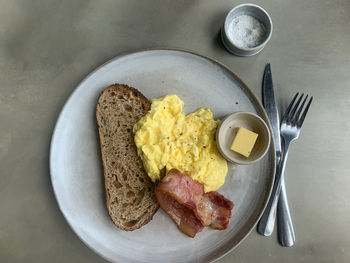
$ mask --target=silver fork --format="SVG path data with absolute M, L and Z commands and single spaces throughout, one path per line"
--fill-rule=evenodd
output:
M 283 178 L 287 160 L 290 144 L 291 142 L 299 137 L 300 131 L 305 118 L 312 101 L 313 97 L 311 97 L 303 112 L 303 109 L 308 97 L 307 94 L 301 105 L 300 104 L 304 95 L 303 93 L 299 98 L 295 104 L 295 102 L 300 93 L 297 93 L 289 105 L 282 119 L 280 130 L 281 137 L 283 138 L 284 144 L 284 148 L 281 161 L 276 174 L 275 183 L 271 195 L 270 199 L 260 221 L 261 226 L 265 226 L 271 224 L 272 220 L 275 220 L 275 215 L 279 197 L 281 190 L 281 179 Z M 295 238 L 293 233 L 287 232 L 288 234 L 283 237 L 281 241 L 284 246 L 293 246 Z M 289 226 L 285 225 L 286 222 L 282 222 L 279 226 L 283 228 L 288 229 Z

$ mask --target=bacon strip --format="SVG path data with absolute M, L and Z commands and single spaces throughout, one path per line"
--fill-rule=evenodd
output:
M 155 191 L 156 197 L 159 204 L 162 208 L 174 221 L 177 225 L 180 231 L 193 238 L 198 232 L 202 231 L 205 226 L 209 226 L 215 229 L 222 230 L 227 228 L 231 215 L 231 211 L 234 204 L 222 195 L 214 191 L 206 193 L 205 194 L 203 185 L 195 181 L 190 177 L 173 168 L 168 173 L 157 187 Z

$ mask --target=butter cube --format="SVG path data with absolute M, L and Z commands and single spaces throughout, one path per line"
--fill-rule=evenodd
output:
M 258 136 L 258 134 L 247 129 L 242 127 L 240 127 L 236 135 L 230 148 L 232 150 L 248 158 L 254 146 Z

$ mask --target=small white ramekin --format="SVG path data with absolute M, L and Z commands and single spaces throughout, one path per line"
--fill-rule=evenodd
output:
M 270 143 L 271 138 L 270 131 L 267 125 L 263 119 L 257 115 L 249 112 L 236 112 L 226 117 L 220 124 L 217 130 L 216 135 L 216 140 L 218 149 L 225 159 L 231 162 L 238 164 L 242 164 L 247 165 L 256 162 L 262 158 L 267 153 Z M 258 138 L 249 157 L 248 158 L 242 155 L 231 150 L 230 147 L 236 134 L 239 127 L 243 127 L 252 131 L 258 134 Z

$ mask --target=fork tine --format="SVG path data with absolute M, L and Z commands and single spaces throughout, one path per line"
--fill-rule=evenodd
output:
M 309 101 L 300 119 L 298 120 L 297 125 L 300 128 L 302 125 L 304 121 L 309 108 L 313 99 L 313 96 L 312 96 Z
M 296 111 L 297 110 L 300 103 L 304 95 L 304 93 L 301 94 L 301 95 L 294 106 L 292 110 L 290 115 L 289 116 L 288 120 L 289 122 L 293 121 L 293 123 L 297 122 L 298 119 L 294 117 L 296 116 L 294 115 Z
M 296 93 L 296 94 L 289 105 L 285 113 L 282 118 L 282 121 L 287 121 L 290 111 L 296 99 L 299 94 L 299 92 Z
M 301 113 L 304 107 L 306 100 L 307 102 L 308 95 L 309 94 L 307 94 L 300 107 L 299 108 L 297 113 L 295 117 L 295 120 L 298 121 Z

